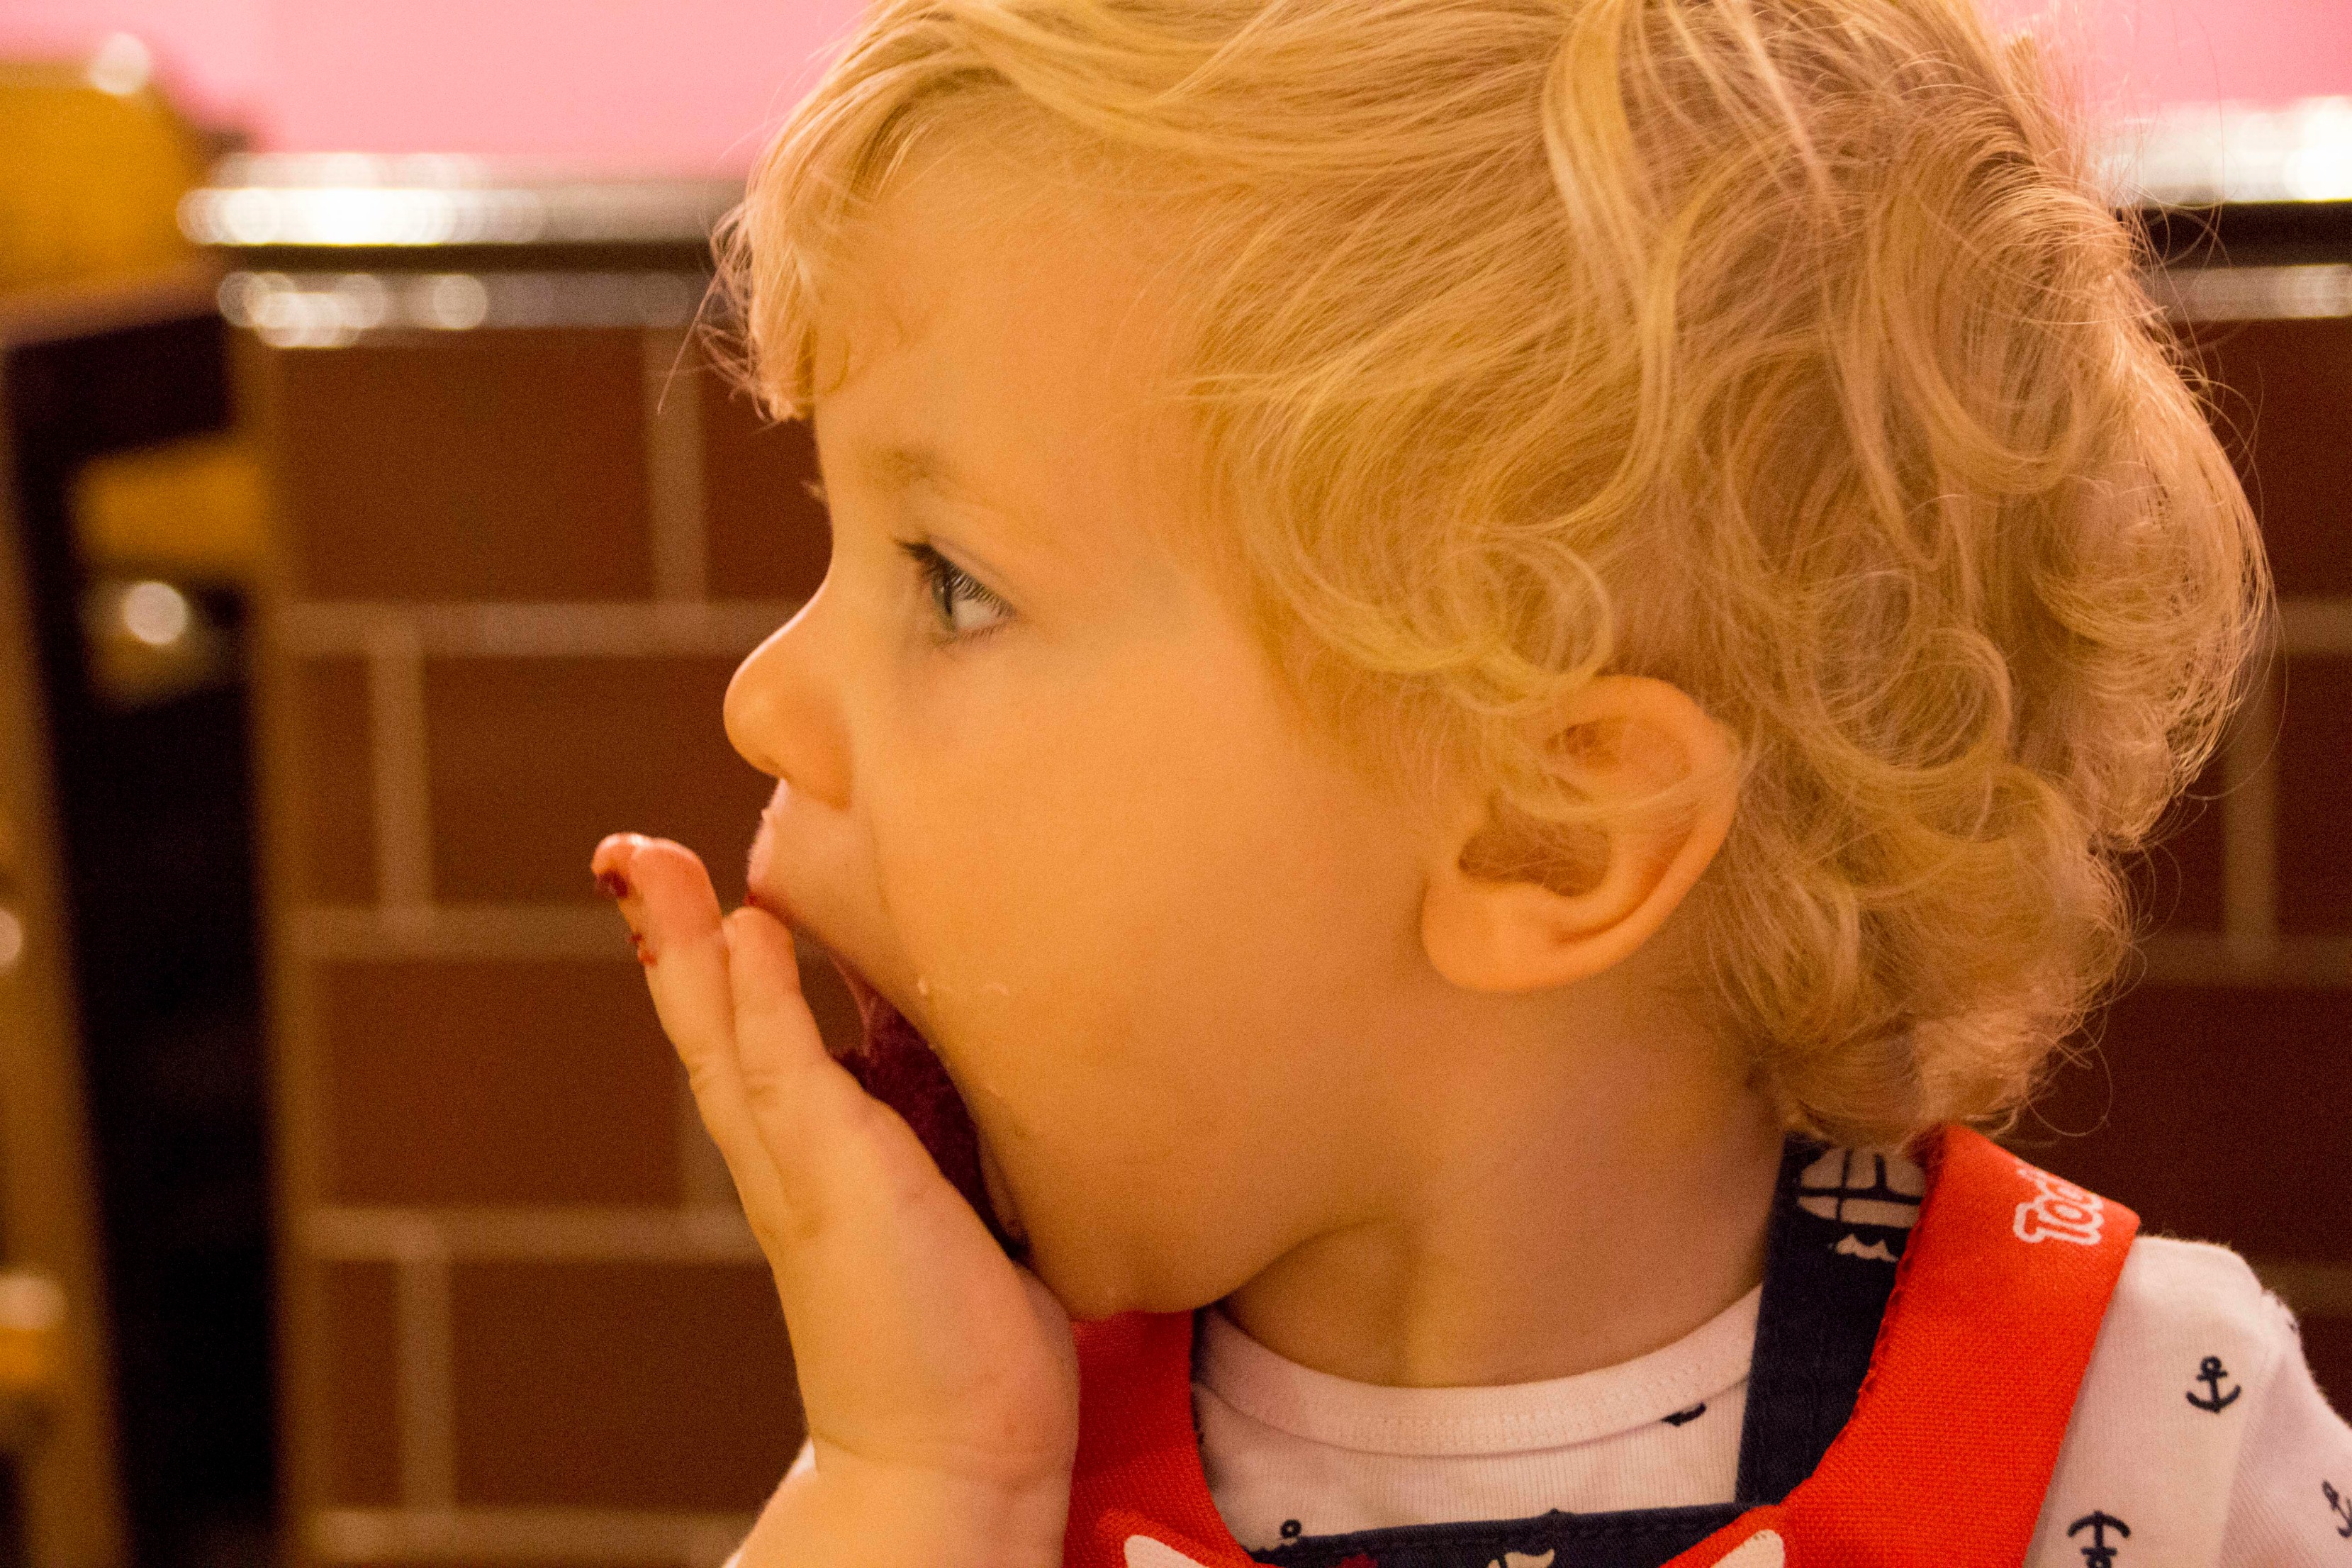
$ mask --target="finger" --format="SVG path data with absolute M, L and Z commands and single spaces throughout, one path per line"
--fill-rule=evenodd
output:
M 591 861 L 601 889 L 617 900 L 633 930 L 647 946 L 641 955 L 653 963 L 666 943 L 692 942 L 715 934 L 720 920 L 718 901 L 706 868 L 691 850 L 672 841 L 634 834 L 617 834 L 604 839 Z
M 748 1210 L 754 1213 L 773 1201 L 774 1176 L 760 1143 L 757 1124 L 745 1097 L 738 1061 L 727 951 L 717 900 L 705 868 L 692 852 L 674 843 L 636 835 L 615 835 L 602 843 L 591 862 L 602 889 L 615 899 L 630 928 L 662 1028 L 678 1053 L 705 1125 L 730 1169 Z
M 624 834 L 606 840 L 593 861 L 602 888 L 614 897 L 627 924 L 665 1028 L 683 1052 L 716 1047 L 732 1035 L 732 1005 L 726 979 L 726 956 L 718 902 L 706 869 L 691 851 L 669 841 Z
M 846 1174 L 845 1165 L 865 1163 L 852 1151 L 856 1138 L 879 1109 L 826 1049 L 800 991 L 796 955 L 789 930 L 763 910 L 747 907 L 726 917 L 725 925 L 739 1070 L 747 1101 L 789 1198 L 807 1223 L 817 1221 L 829 1180 Z

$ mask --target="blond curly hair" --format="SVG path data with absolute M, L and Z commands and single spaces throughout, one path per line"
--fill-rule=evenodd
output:
M 780 416 L 813 405 L 816 317 L 845 235 L 923 139 L 1053 142 L 1092 189 L 1159 210 L 1185 304 L 1176 395 L 1192 407 L 1234 577 L 1296 688 L 1391 765 L 1482 769 L 1503 815 L 1566 842 L 1594 808 L 1565 789 L 1538 716 L 1603 669 L 1654 675 L 1680 685 L 1738 737 L 1740 799 L 1727 842 L 1685 906 L 1704 995 L 1796 1128 L 1849 1143 L 1896 1143 L 1947 1120 L 1996 1121 L 2023 1102 L 2049 1054 L 2101 998 L 2130 951 L 2133 918 L 2120 867 L 2210 753 L 2272 623 L 2271 584 L 2251 512 L 2174 341 L 2141 285 L 2142 246 L 2099 191 L 2080 134 L 2030 44 L 1998 41 L 1964 0 L 880 0 L 761 159 L 720 250 L 758 387 Z

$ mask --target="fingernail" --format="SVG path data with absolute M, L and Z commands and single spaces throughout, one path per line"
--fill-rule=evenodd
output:
M 616 871 L 608 870 L 598 874 L 595 879 L 599 891 L 609 898 L 618 900 L 630 897 L 633 890 L 627 878 Z

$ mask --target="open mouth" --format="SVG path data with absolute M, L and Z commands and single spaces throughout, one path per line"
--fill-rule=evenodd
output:
M 945 1177 L 971 1205 L 1008 1255 L 1017 1259 L 1026 1256 L 1026 1241 L 1010 1232 L 995 1212 L 983 1180 L 977 1131 L 962 1100 L 937 1053 L 919 1031 L 853 966 L 827 948 L 826 952 L 858 1005 L 863 1036 L 856 1054 L 838 1058 L 866 1093 L 893 1109 L 907 1121 Z

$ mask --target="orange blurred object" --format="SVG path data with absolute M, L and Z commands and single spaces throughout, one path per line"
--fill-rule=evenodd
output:
M 195 254 L 176 226 L 176 205 L 203 177 L 206 153 L 202 139 L 147 85 L 145 50 L 127 36 L 118 36 L 84 64 L 0 64 L 0 144 L 10 152 L 0 163 L 0 292 L 12 293 L 84 283 L 128 280 L 173 271 Z

